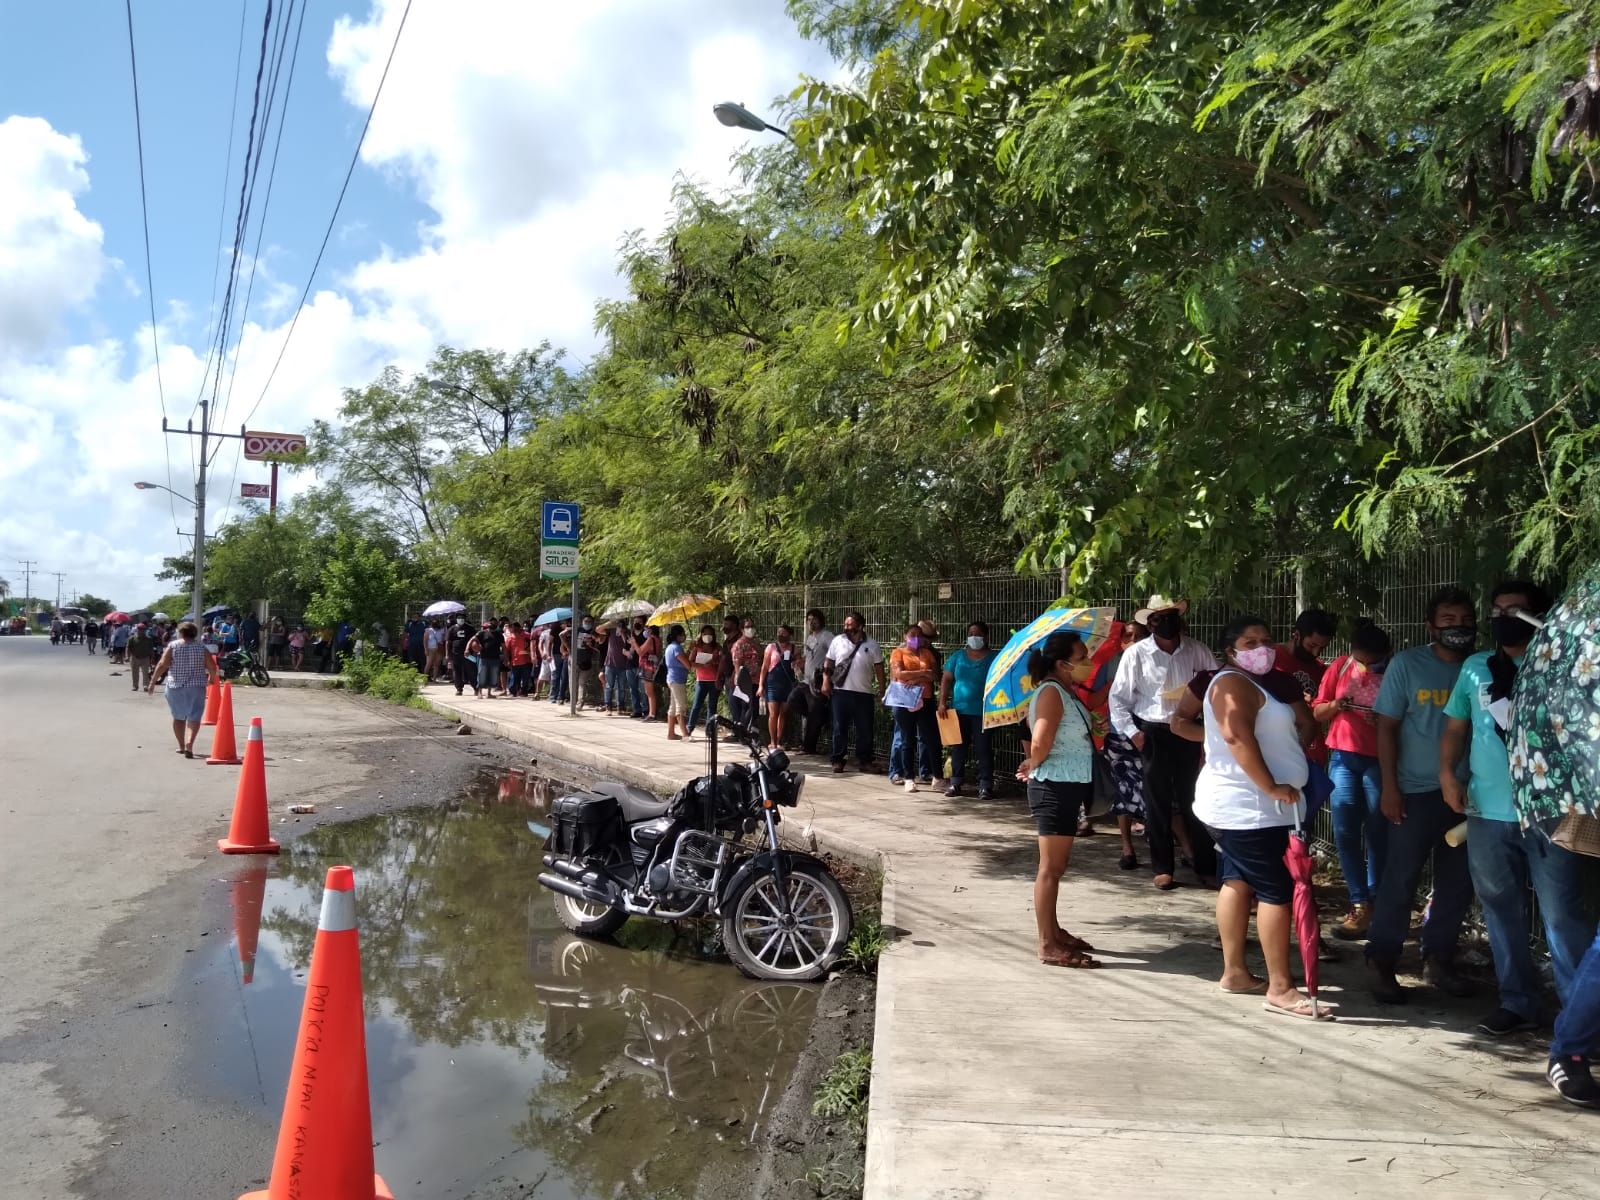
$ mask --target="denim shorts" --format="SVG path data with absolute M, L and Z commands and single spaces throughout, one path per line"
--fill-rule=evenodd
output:
M 1036 821 L 1038 836 L 1060 836 L 1071 837 L 1076 834 L 1081 814 L 1086 811 L 1093 794 L 1093 782 L 1048 781 L 1033 779 L 1027 784 L 1027 797 L 1030 811 Z
M 1288 847 L 1289 825 L 1254 829 L 1225 830 L 1208 828 L 1219 850 L 1219 876 L 1222 881 L 1238 880 L 1247 884 L 1262 904 L 1289 904 L 1293 897 L 1293 881 L 1284 859 Z

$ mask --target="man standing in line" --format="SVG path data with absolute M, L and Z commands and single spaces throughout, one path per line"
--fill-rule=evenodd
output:
M 1537 824 L 1524 829 L 1514 806 L 1506 732 L 1510 719 L 1510 695 L 1535 628 L 1515 615 L 1519 610 L 1541 618 L 1551 608 L 1548 593 L 1527 581 L 1509 581 L 1497 585 L 1492 596 L 1491 633 L 1498 649 L 1467 657 L 1447 704 L 1438 778 L 1447 805 L 1456 812 L 1465 807 L 1468 823 L 1467 854 L 1471 878 L 1482 908 L 1498 984 L 1499 1008 L 1477 1025 L 1480 1032 L 1497 1039 L 1540 1026 L 1542 984 L 1531 953 L 1529 886 L 1531 882 L 1543 923 L 1557 993 L 1563 1005 L 1570 1002 L 1576 972 L 1591 939 L 1591 925 L 1584 916 L 1583 867 L 1580 856 L 1555 844 Z M 1464 790 L 1456 769 L 1470 746 L 1470 780 Z
M 731 693 L 734 676 L 732 649 L 742 635 L 742 621 L 736 614 L 730 613 L 724 616 L 722 624 L 723 639 L 718 667 L 719 671 L 718 683 L 720 694 L 726 698 L 730 720 L 737 721 L 740 714 L 737 701 L 732 698 Z
M 802 751 L 809 755 L 817 755 L 820 734 L 830 714 L 829 706 L 825 701 L 823 686 L 824 668 L 834 637 L 833 633 L 828 629 L 825 615 L 820 609 L 810 609 L 806 615 L 807 634 L 803 650 L 807 684 L 809 688 L 808 703 L 804 717 L 802 737 Z
M 427 651 L 426 640 L 429 624 L 419 615 L 411 618 L 404 627 L 405 636 L 404 657 L 418 669 L 426 674 Z
M 874 771 L 874 706 L 885 687 L 884 657 L 879 643 L 866 635 L 864 618 L 859 611 L 850 611 L 844 617 L 844 632 L 833 640 L 826 655 L 822 682 L 823 694 L 831 699 L 833 718 L 831 756 L 834 773 L 844 773 L 850 733 L 853 727 L 859 768 L 864 772 Z
M 1204 886 L 1216 887 L 1217 861 L 1213 838 L 1192 812 L 1195 786 L 1201 764 L 1202 746 L 1174 734 L 1170 721 L 1190 681 L 1199 672 L 1217 669 L 1215 654 L 1184 632 L 1188 600 L 1172 600 L 1160 594 L 1151 596 L 1146 608 L 1134 614 L 1134 622 L 1149 626 L 1152 636 L 1136 643 L 1123 652 L 1109 696 L 1109 723 L 1142 753 L 1146 813 L 1145 820 L 1155 887 L 1164 891 L 1175 887 L 1175 840 L 1188 843 L 1195 872 Z
M 1447 725 L 1445 711 L 1465 660 L 1477 641 L 1476 619 L 1471 598 L 1459 588 L 1447 587 L 1433 594 L 1426 613 L 1432 641 L 1393 656 L 1373 708 L 1378 718 L 1378 754 L 1382 779 L 1380 808 L 1390 824 L 1383 874 L 1375 897 L 1366 954 L 1374 974 L 1373 996 L 1382 1003 L 1403 1004 L 1407 995 L 1394 974 L 1410 925 L 1413 903 L 1425 864 L 1433 858 L 1433 893 L 1421 936 L 1425 983 L 1453 997 L 1472 995 L 1473 985 L 1455 971 L 1454 960 L 1461 929 L 1473 897 L 1466 847 L 1446 844 L 1443 835 L 1461 821 L 1465 806 L 1459 793 L 1447 797 L 1440 785 L 1441 738 Z
M 112 630 L 110 646 L 112 663 L 125 664 L 126 660 L 126 649 L 132 634 L 132 627 L 124 621 L 115 625 Z
M 470 682 L 476 687 L 476 667 L 467 657 L 467 647 L 473 636 L 471 627 L 464 616 L 457 616 L 452 622 L 445 642 L 450 664 L 452 681 L 457 696 L 463 695 L 463 688 Z
M 757 638 L 757 631 L 753 617 L 744 617 L 739 626 L 740 635 L 732 644 L 729 651 L 732 659 L 730 677 L 729 707 L 730 717 L 736 725 L 748 726 L 758 707 L 758 701 L 756 681 L 764 648 Z M 743 700 L 733 694 L 734 690 L 743 693 Z
M 600 671 L 605 650 L 605 637 L 596 632 L 592 616 L 585 615 L 573 637 L 571 686 L 575 693 L 578 708 L 581 710 L 595 703 L 594 697 L 599 688 Z
M 1327 666 L 1320 657 L 1338 630 L 1333 615 L 1319 608 L 1311 608 L 1303 611 L 1295 618 L 1290 643 L 1278 646 L 1275 668 L 1294 676 L 1309 704 L 1314 702 Z
M 146 624 L 140 623 L 133 627 L 132 635 L 127 642 L 125 650 L 132 680 L 132 690 L 137 692 L 149 682 L 156 648 L 155 643 L 148 635 Z
M 630 716 L 633 708 L 633 675 L 636 675 L 637 649 L 629 628 L 620 618 L 608 624 L 604 645 L 604 707 L 608 716 Z
M 434 682 L 441 673 L 445 654 L 446 634 L 440 619 L 436 617 L 431 620 L 423 632 L 423 648 L 424 654 L 423 671 L 427 682 Z

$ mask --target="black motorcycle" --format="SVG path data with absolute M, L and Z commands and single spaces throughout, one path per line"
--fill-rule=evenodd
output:
M 825 864 L 809 854 L 782 849 L 778 838 L 779 808 L 797 806 L 806 781 L 781 750 L 763 752 L 758 735 L 737 725 L 731 727 L 754 761 L 717 768 L 717 717 L 707 725 L 708 770 L 665 802 L 643 789 L 612 781 L 553 800 L 548 832 L 530 821 L 531 830 L 549 835 L 539 883 L 555 892 L 557 918 L 571 931 L 585 937 L 609 937 L 633 915 L 671 921 L 707 915 L 720 918 L 723 947 L 742 972 L 758 979 L 797 981 L 821 978 L 849 942 L 853 919 L 848 898 Z M 764 830 L 758 842 L 744 840 Z
M 224 680 L 233 680 L 244 674 L 255 687 L 271 687 L 270 675 L 256 656 L 247 648 L 241 647 L 218 657 L 218 668 L 220 677 Z

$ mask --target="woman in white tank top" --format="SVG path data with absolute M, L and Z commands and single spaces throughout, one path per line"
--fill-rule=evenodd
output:
M 1313 1008 L 1293 985 L 1289 966 L 1293 883 L 1283 858 L 1309 770 L 1292 707 L 1271 697 L 1255 678 L 1271 671 L 1276 655 L 1269 629 L 1260 617 L 1237 617 L 1224 632 L 1224 668 L 1212 680 L 1203 703 L 1206 761 L 1196 785 L 1194 812 L 1213 835 L 1219 851 L 1221 885 L 1217 903 L 1217 922 L 1225 960 L 1220 989 L 1231 994 L 1264 994 L 1268 1012 L 1311 1019 Z M 1252 898 L 1258 902 L 1257 926 L 1269 977 L 1264 981 L 1253 976 L 1246 965 L 1245 949 Z

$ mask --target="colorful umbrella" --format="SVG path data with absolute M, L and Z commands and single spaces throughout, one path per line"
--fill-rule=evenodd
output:
M 130 623 L 132 619 L 128 613 L 119 610 L 108 613 L 104 619 L 107 623 L 120 624 Z
M 425 617 L 448 616 L 467 612 L 466 606 L 460 602 L 449 600 L 442 600 L 434 603 L 425 608 L 421 615 Z
M 533 624 L 537 626 L 549 625 L 562 620 L 570 619 L 574 611 L 569 607 L 557 607 L 546 611 L 535 618 Z
M 1292 916 L 1303 967 L 1305 990 L 1311 1002 L 1311 1015 L 1314 1020 L 1320 1017 L 1317 998 L 1320 940 L 1320 922 L 1316 907 L 1312 882 L 1314 863 L 1301 819 L 1304 802 L 1296 805 L 1296 823 L 1291 833 L 1284 860 L 1293 881 Z
M 1514 687 L 1507 737 L 1514 803 L 1524 824 L 1552 824 L 1571 812 L 1600 817 L 1600 569 L 1598 565 L 1569 589 L 1544 620 L 1528 647 Z
M 990 665 L 983 695 L 983 727 L 987 729 L 1014 724 L 1026 715 L 1034 683 L 1026 674 L 1027 655 L 1052 633 L 1062 630 L 1077 632 L 1083 637 L 1093 658 L 1106 643 L 1116 623 L 1114 609 L 1108 607 L 1051 609 L 1012 636 Z
M 648 623 L 653 626 L 662 626 L 673 623 L 687 622 L 698 616 L 708 613 L 720 606 L 721 601 L 713 596 L 698 594 L 688 594 L 666 602 L 656 608 Z
M 604 609 L 600 615 L 604 619 L 613 619 L 621 617 L 651 616 L 657 611 L 657 606 L 649 601 L 641 600 L 624 600 L 615 601 Z

